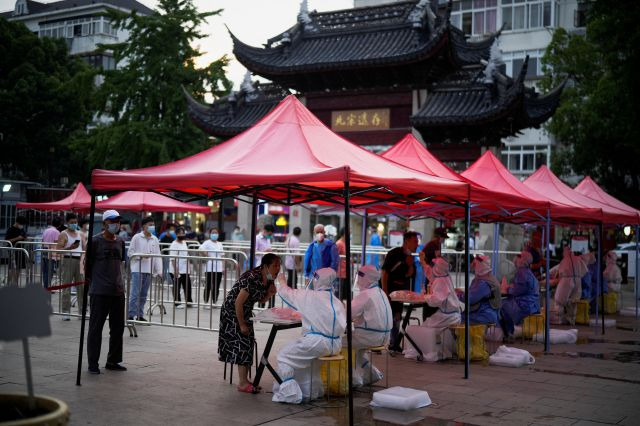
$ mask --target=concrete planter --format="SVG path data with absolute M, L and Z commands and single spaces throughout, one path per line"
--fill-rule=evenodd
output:
M 6 413 L 28 412 L 28 395 L 22 394 L 0 394 L 0 426 L 17 426 L 28 425 L 55 426 L 68 425 L 70 416 L 68 406 L 63 401 L 47 396 L 35 396 L 36 412 L 32 417 L 12 419 L 5 417 Z

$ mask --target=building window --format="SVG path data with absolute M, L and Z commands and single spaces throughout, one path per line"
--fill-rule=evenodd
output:
M 59 22 L 40 24 L 39 35 L 41 37 L 63 38 L 64 37 L 68 38 L 79 37 L 94 35 L 100 35 L 117 36 L 117 29 L 112 26 L 107 17 L 87 17 Z
M 496 32 L 497 14 L 497 0 L 463 0 L 454 2 L 451 17 L 451 23 L 460 29 L 467 35 L 479 36 L 488 33 Z
M 542 165 L 547 165 L 549 145 L 506 145 L 501 153 L 501 159 L 503 163 L 514 175 L 530 175 Z
M 502 15 L 502 21 L 505 25 L 505 30 L 518 30 L 548 27 L 552 25 L 551 13 L 553 0 L 517 0 L 502 0 L 502 5 L 501 9 Z
M 101 70 L 112 70 L 116 68 L 115 60 L 112 56 L 99 54 L 100 55 L 91 55 L 83 56 L 83 59 L 91 66 L 96 69 Z
M 528 51 L 503 52 L 502 56 L 505 63 L 506 74 L 512 77 L 517 76 L 521 69 L 527 54 L 529 57 L 529 63 L 526 75 L 526 79 L 535 79 L 543 75 L 541 59 L 544 54 L 544 50 L 526 50 Z

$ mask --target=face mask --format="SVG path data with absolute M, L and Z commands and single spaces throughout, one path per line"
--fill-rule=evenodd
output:
M 213 241 L 217 241 L 219 236 L 218 234 L 214 233 L 212 234 L 210 234 L 210 239 Z
M 267 270 L 266 277 L 267 281 L 274 281 L 274 278 L 270 271 Z
M 175 231 L 170 231 L 169 234 L 171 237 L 175 239 L 176 238 L 176 234 Z
M 120 230 L 120 224 L 116 223 L 110 223 L 112 224 L 108 224 L 107 228 L 108 232 L 114 235 Z
M 148 232 L 152 234 L 156 233 L 155 232 L 155 226 L 153 225 L 149 225 L 147 229 L 147 233 Z
M 177 239 L 180 241 L 181 241 L 185 240 L 186 236 L 182 235 L 178 236 L 177 235 Z
M 324 239 L 324 234 L 322 233 L 317 233 L 315 236 L 316 241 L 319 242 L 323 241 Z
M 73 231 L 77 231 L 79 229 L 79 225 L 75 223 L 74 224 L 70 224 L 68 225 L 69 229 Z

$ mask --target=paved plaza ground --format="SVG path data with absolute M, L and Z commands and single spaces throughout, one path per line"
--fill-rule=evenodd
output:
M 470 380 L 463 379 L 463 364 L 454 360 L 435 364 L 420 363 L 400 357 L 390 358 L 389 384 L 428 390 L 434 405 L 408 414 L 391 410 L 373 411 L 368 407 L 370 393 L 357 391 L 355 401 L 356 424 L 506 424 L 587 425 L 604 424 L 637 425 L 640 421 L 640 324 L 632 318 L 618 317 L 618 327 L 608 329 L 605 336 L 588 327 L 580 327 L 579 345 L 553 345 L 551 355 L 542 355 L 542 344 L 515 343 L 536 355 L 535 365 L 518 369 L 490 366 L 485 363 L 472 363 Z M 325 409 L 307 405 L 285 405 L 271 402 L 271 377 L 267 372 L 261 381 L 265 392 L 258 395 L 242 394 L 223 380 L 223 364 L 216 360 L 217 333 L 157 326 L 139 326 L 137 339 L 125 333 L 124 363 L 130 370 L 122 373 L 103 370 L 103 374 L 96 376 L 86 374 L 86 360 L 81 387 L 74 385 L 80 320 L 62 321 L 60 316 L 51 316 L 52 337 L 30 340 L 36 392 L 57 397 L 69 403 L 72 424 L 111 425 L 275 425 L 341 425 L 347 422 L 345 409 Z M 9 342 L 0 349 L 0 392 L 25 391 L 25 380 L 21 344 Z M 279 333 L 271 358 L 273 363 L 278 348 L 298 335 L 299 328 Z M 255 330 L 261 352 L 266 342 L 269 326 L 258 323 Z M 107 334 L 105 330 L 102 361 L 106 358 Z M 377 367 L 384 369 L 384 358 L 376 357 Z

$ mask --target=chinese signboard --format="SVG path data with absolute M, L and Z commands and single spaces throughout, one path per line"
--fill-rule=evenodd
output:
M 331 129 L 338 132 L 351 131 L 359 131 L 382 130 L 390 128 L 390 113 L 389 109 L 368 109 L 364 110 L 332 111 L 331 124 Z

